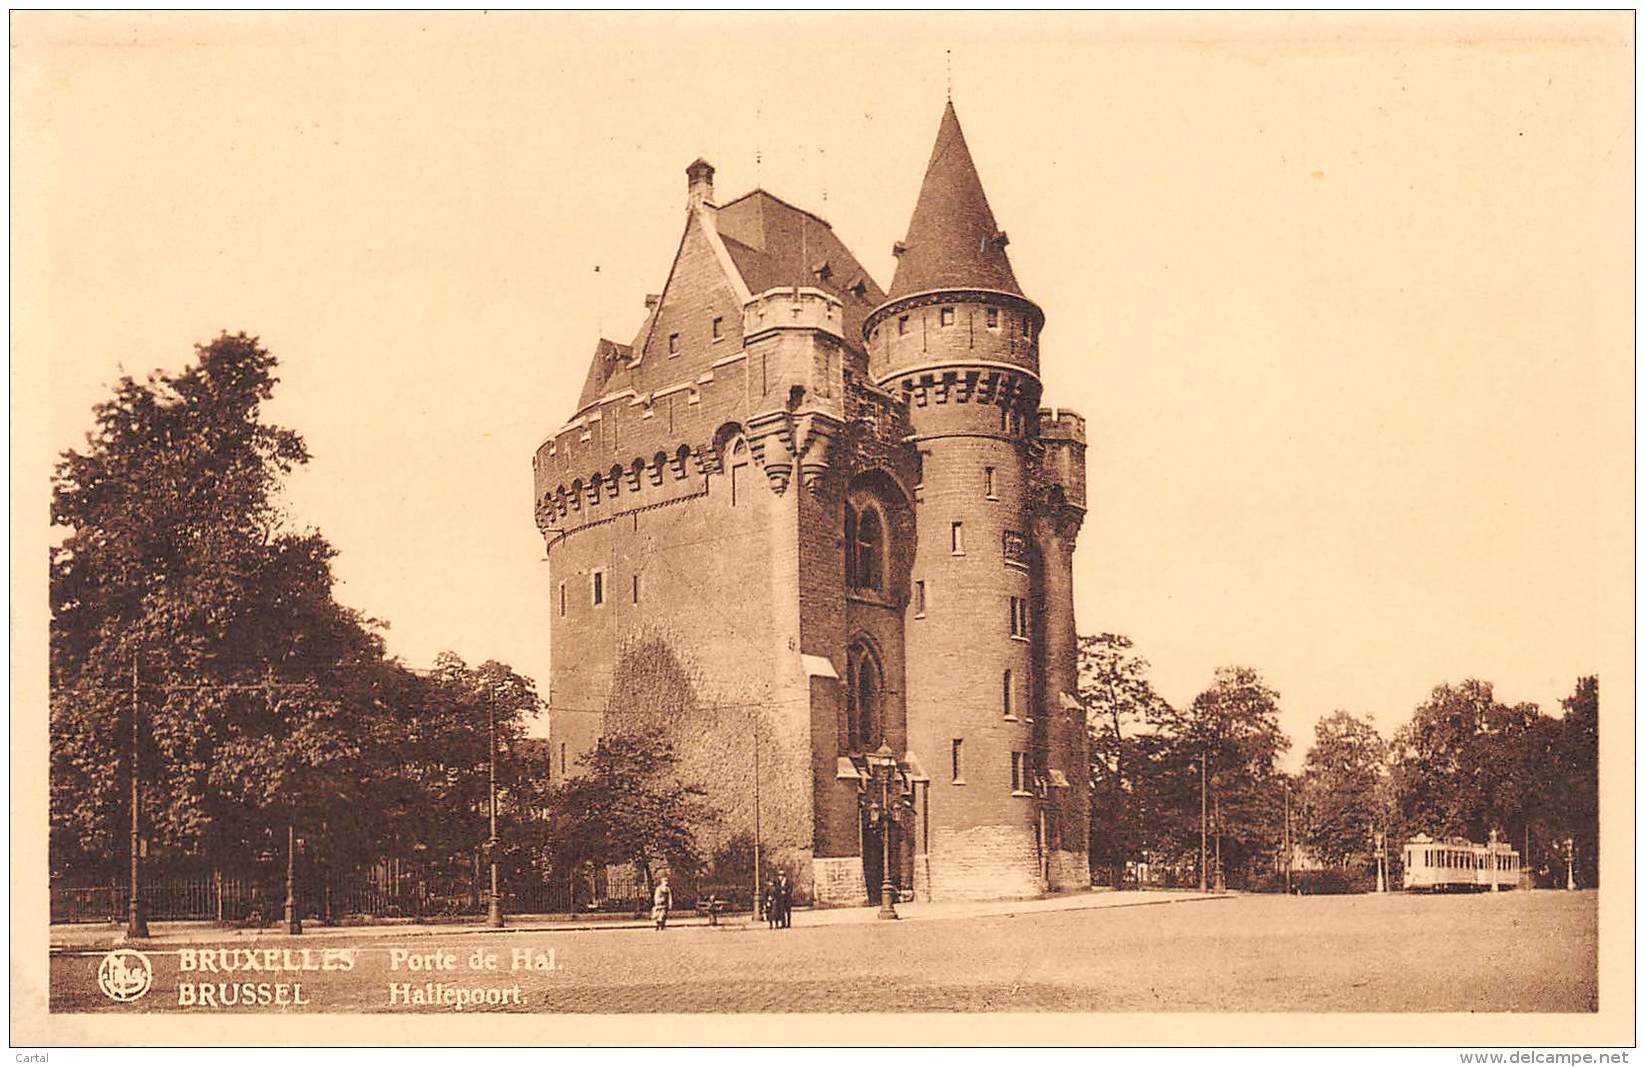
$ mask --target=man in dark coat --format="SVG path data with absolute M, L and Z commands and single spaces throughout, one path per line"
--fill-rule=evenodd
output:
M 781 873 L 778 878 L 777 889 L 777 910 L 779 919 L 778 925 L 783 928 L 791 927 L 792 899 L 792 887 L 785 873 Z

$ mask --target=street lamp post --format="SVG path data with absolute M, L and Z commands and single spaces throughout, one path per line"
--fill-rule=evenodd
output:
M 890 828 L 892 823 L 891 798 L 891 784 L 896 765 L 896 757 L 883 740 L 882 745 L 870 758 L 874 775 L 880 787 L 881 798 L 880 813 L 880 830 L 882 841 L 882 874 L 881 897 L 878 919 L 899 919 L 893 899 L 895 891 L 891 878 Z
M 500 928 L 504 925 L 500 902 L 497 860 L 498 837 L 497 830 L 497 746 L 494 702 L 488 701 L 489 767 L 489 837 L 487 843 L 487 850 L 489 862 L 489 889 L 487 925 L 493 928 Z
M 295 890 L 295 863 L 296 843 L 294 822 L 288 821 L 288 837 L 286 883 L 286 892 L 284 906 L 284 924 L 288 934 L 296 935 L 302 932 L 301 919 L 297 909 Z
M 1200 760 L 1201 782 L 1201 808 L 1200 831 L 1201 842 L 1199 864 L 1199 890 L 1203 893 L 1208 889 L 1207 870 L 1208 855 L 1207 842 L 1207 809 L 1206 798 L 1207 786 L 1205 754 L 1203 752 Z
M 1375 843 L 1377 851 L 1377 884 L 1376 893 L 1386 893 L 1386 863 L 1385 832 L 1377 831 L 1375 835 Z
M 1568 836 L 1564 841 L 1567 864 L 1567 891 L 1575 890 L 1574 875 L 1574 837 Z
M 1285 892 L 1289 896 L 1292 890 L 1292 870 L 1293 848 L 1291 842 L 1291 824 L 1289 794 L 1289 778 L 1283 782 L 1284 796 L 1284 819 L 1283 836 Z
M 141 846 L 139 824 L 140 794 L 139 757 L 140 728 L 139 719 L 139 689 L 137 657 L 132 658 L 131 720 L 130 785 L 129 883 L 127 939 L 148 939 L 149 934 L 139 894 L 139 870 Z

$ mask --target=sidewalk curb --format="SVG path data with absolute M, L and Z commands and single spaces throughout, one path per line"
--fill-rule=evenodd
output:
M 496 928 L 486 926 L 410 927 L 371 925 L 344 927 L 318 926 L 307 934 L 293 935 L 273 931 L 249 935 L 238 932 L 202 927 L 197 937 L 190 934 L 163 934 L 146 942 L 131 942 L 118 933 L 82 942 L 52 942 L 48 952 L 53 957 L 103 953 L 119 947 L 142 947 L 161 953 L 170 947 L 229 941 L 241 942 L 245 946 L 285 947 L 352 937 L 377 942 L 418 938 L 531 933 L 585 933 L 605 931 L 653 929 L 650 920 L 589 921 L 512 925 Z M 1095 911 L 1236 899 L 1237 893 L 1209 893 L 1109 902 L 1100 894 L 1059 907 L 1033 906 L 1051 898 L 999 902 L 999 909 L 966 914 L 904 914 L 899 922 L 919 922 L 989 918 L 1014 918 L 1020 915 Z M 721 920 L 717 925 L 695 917 L 670 924 L 671 929 L 757 930 L 759 922 L 752 918 Z M 801 925 L 807 929 L 868 923 L 874 921 L 863 917 Z M 805 909 L 799 911 L 800 916 L 836 914 L 857 909 Z

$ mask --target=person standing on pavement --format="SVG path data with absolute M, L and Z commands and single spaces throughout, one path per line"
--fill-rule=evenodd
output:
M 785 871 L 779 875 L 777 886 L 777 899 L 778 925 L 782 928 L 787 928 L 791 926 L 792 899 L 792 888 Z
M 762 901 L 763 914 L 768 924 L 768 929 L 776 929 L 778 922 L 778 899 L 776 883 L 774 879 L 768 879 L 763 890 Z
M 668 880 L 665 875 L 657 885 L 654 891 L 652 915 L 656 930 L 661 930 L 665 928 L 669 910 L 672 905 L 672 897 Z

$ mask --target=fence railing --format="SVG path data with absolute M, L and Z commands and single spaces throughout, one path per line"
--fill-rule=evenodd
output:
M 366 876 L 348 880 L 298 879 L 295 896 L 298 914 L 301 919 L 340 923 L 390 919 L 433 921 L 476 917 L 485 914 L 488 902 L 486 886 L 399 876 L 388 883 Z M 280 877 L 170 877 L 142 882 L 139 892 L 147 920 L 219 921 L 226 925 L 261 926 L 279 922 L 284 916 L 285 884 Z M 650 907 L 651 891 L 639 873 L 624 865 L 604 869 L 591 886 L 589 878 L 530 880 L 499 886 L 505 914 L 567 915 L 590 912 L 644 911 Z M 50 915 L 52 923 L 123 922 L 129 909 L 125 884 L 73 885 L 53 883 L 50 888 Z M 749 887 L 674 875 L 670 883 L 676 905 L 684 906 L 709 895 L 747 907 L 752 896 Z

